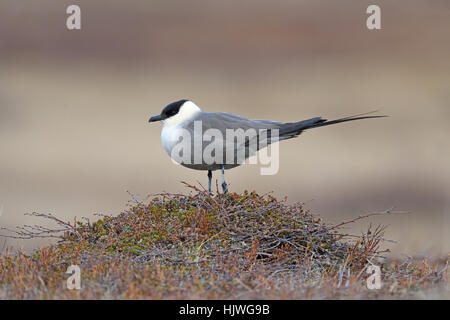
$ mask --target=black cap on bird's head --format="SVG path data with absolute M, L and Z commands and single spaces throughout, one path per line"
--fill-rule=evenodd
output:
M 190 101 L 186 99 L 183 99 L 169 104 L 163 109 L 160 115 L 154 116 L 149 119 L 149 122 L 154 122 L 164 120 L 171 117 L 176 115 L 185 102 Z

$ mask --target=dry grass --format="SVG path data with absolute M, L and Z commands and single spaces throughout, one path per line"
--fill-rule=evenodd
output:
M 31 254 L 7 251 L 0 256 L 0 298 L 7 299 L 208 299 L 250 298 L 277 299 L 325 298 L 406 298 L 445 297 L 448 278 L 448 256 L 439 261 L 413 260 L 386 262 L 381 256 L 380 244 L 389 240 L 383 239 L 384 226 L 371 227 L 361 236 L 343 234 L 342 226 L 375 215 L 396 213 L 391 211 L 367 214 L 334 226 L 327 225 L 307 211 L 302 204 L 288 204 L 285 199 L 280 201 L 269 195 L 259 195 L 254 192 L 222 194 L 212 197 L 203 189 L 187 185 L 195 191 L 188 195 L 178 194 L 159 194 L 145 204 L 134 197 L 129 209 L 115 217 L 105 216 L 93 223 L 87 220 L 69 223 L 50 215 L 35 213 L 31 215 L 53 220 L 59 226 L 54 229 L 32 226 L 20 227 L 7 236 L 20 238 L 59 237 L 60 242 L 36 250 Z M 382 289 L 369 291 L 366 286 L 366 267 L 373 263 L 382 266 Z M 73 264 L 81 266 L 82 290 L 68 290 L 66 286 L 67 268 Z

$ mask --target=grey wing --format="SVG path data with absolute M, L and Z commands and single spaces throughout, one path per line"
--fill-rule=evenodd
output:
M 260 136 L 266 136 L 271 134 L 271 129 L 278 129 L 278 139 L 275 141 L 288 139 L 296 137 L 304 130 L 315 124 L 325 121 L 323 118 L 318 117 L 291 123 L 284 123 L 277 121 L 270 120 L 250 119 L 234 114 L 222 112 L 203 112 L 198 119 L 203 121 L 203 130 L 207 130 L 209 128 L 217 128 L 224 132 L 227 129 L 234 129 L 232 130 L 242 129 L 246 131 L 249 129 L 255 129 L 259 138 L 265 139 Z M 270 138 L 268 142 L 270 145 Z
M 283 123 L 269 120 L 256 120 L 250 119 L 234 114 L 222 112 L 212 112 L 208 113 L 203 113 L 199 119 L 202 120 L 203 126 L 203 131 L 210 129 L 210 128 L 219 129 L 223 136 L 226 144 L 233 142 L 231 141 L 227 141 L 227 129 L 232 133 L 239 134 L 239 132 L 244 134 L 246 141 L 243 145 L 237 145 L 238 148 L 244 146 L 248 147 L 249 144 L 258 142 L 259 140 L 263 146 L 262 139 L 266 142 L 267 135 L 270 135 L 270 129 L 280 129 L 283 125 Z
M 258 150 L 274 141 L 267 139 L 271 137 L 271 129 L 279 129 L 283 124 L 279 122 L 267 120 L 251 120 L 238 115 L 222 112 L 203 112 L 184 126 L 196 135 L 195 128 L 202 128 L 202 148 L 204 155 L 209 151 L 208 146 L 214 142 L 216 146 L 220 144 L 222 152 L 221 164 L 225 164 L 229 168 L 241 164 L 249 157 L 255 155 Z M 220 169 L 219 165 L 216 169 Z
M 279 129 L 282 124 L 281 122 L 266 120 L 256 120 L 248 119 L 244 117 L 237 115 L 229 113 L 223 112 L 203 112 L 199 118 L 199 119 L 203 120 L 207 127 L 218 128 L 238 129 L 240 128 L 244 130 L 251 129 L 266 129 L 277 128 Z

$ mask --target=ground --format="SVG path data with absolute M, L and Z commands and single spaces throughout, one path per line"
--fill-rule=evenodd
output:
M 362 219 L 370 219 L 371 215 L 393 214 L 395 212 L 373 213 L 331 226 L 312 215 L 301 203 L 289 204 L 286 199 L 279 200 L 270 195 L 261 195 L 251 192 L 210 195 L 202 188 L 189 185 L 192 190 L 189 194 L 160 194 L 142 203 L 133 195 L 133 204 L 125 211 L 116 216 L 102 216 L 95 223 L 88 220 L 69 222 L 62 221 L 55 216 L 35 213 L 33 215 L 54 221 L 59 227 L 52 229 L 35 226 L 26 226 L 16 229 L 10 236 L 26 238 L 56 237 L 59 241 L 29 253 L 7 250 L 0 257 L 0 298 L 5 299 L 244 299 L 362 299 L 449 298 L 448 283 L 448 256 L 433 260 L 406 259 L 402 261 L 382 258 L 387 252 L 381 248 L 388 239 L 383 238 L 384 226 L 369 227 L 367 232 L 359 236 L 342 233 L 342 227 Z M 72 265 L 80 266 L 81 289 L 68 290 L 66 270 Z M 367 271 L 369 266 L 380 266 L 381 288 L 374 290 Z

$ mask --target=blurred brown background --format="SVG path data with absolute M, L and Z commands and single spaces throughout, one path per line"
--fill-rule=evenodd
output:
M 378 109 L 391 118 L 353 123 L 308 131 L 299 138 L 281 143 L 280 172 L 273 176 L 260 176 L 258 166 L 248 165 L 226 172 L 231 191 L 255 190 L 261 193 L 272 191 L 278 197 L 287 195 L 290 202 L 299 201 L 331 223 L 372 211 L 382 211 L 394 206 L 399 210 L 412 211 L 410 215 L 379 217 L 370 221 L 390 224 L 387 237 L 400 242 L 390 247 L 394 254 L 425 256 L 448 254 L 450 247 L 450 150 L 449 146 L 450 94 L 450 1 L 334 1 L 330 0 L 288 1 L 250 0 L 242 2 L 208 1 L 47 1 L 2 0 L 0 4 L 0 171 L 0 226 L 41 223 L 22 214 L 34 211 L 49 213 L 69 219 L 101 213 L 117 215 L 130 199 L 127 190 L 142 197 L 157 192 L 189 192 L 179 181 L 206 183 L 206 173 L 193 171 L 173 164 L 163 150 L 160 140 L 160 125 L 150 125 L 146 121 L 170 102 L 183 98 L 193 99 L 204 111 L 228 111 L 248 117 L 290 121 L 316 116 L 334 118 Z M 366 28 L 366 9 L 369 4 L 379 4 L 382 14 L 382 30 L 371 31 Z M 71 3 L 81 6 L 82 30 L 66 30 L 66 9 Z M 37 247 L 40 241 L 17 241 L 0 239 L 0 245 Z M 358 233 L 368 225 L 367 221 L 351 229 Z

